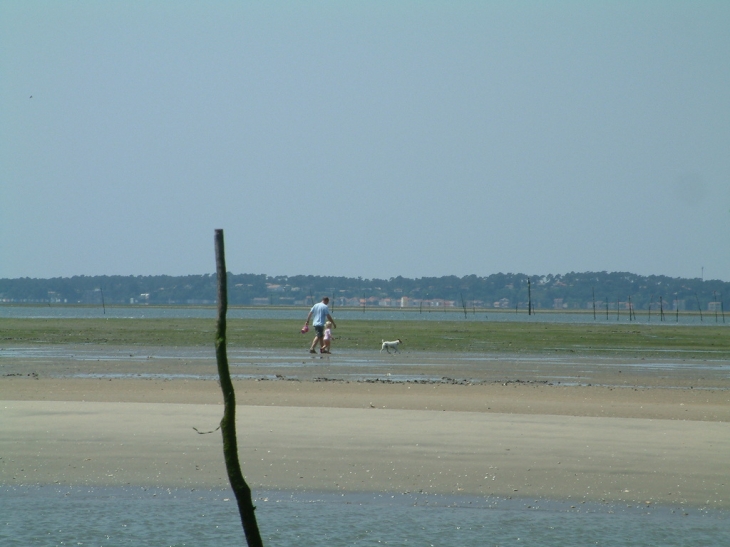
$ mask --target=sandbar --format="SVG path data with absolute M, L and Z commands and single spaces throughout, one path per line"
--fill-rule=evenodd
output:
M 290 359 L 277 368 L 271 354 L 264 368 L 259 357 L 236 382 L 239 453 L 245 477 L 254 490 L 417 492 L 616 503 L 730 508 L 730 484 L 727 473 L 730 450 L 730 393 L 725 366 L 668 367 L 658 376 L 628 362 L 608 364 L 581 382 L 557 382 L 586 364 L 552 356 L 539 366 L 523 366 L 492 355 L 480 375 L 469 369 L 469 360 L 450 362 L 449 356 L 411 356 L 407 370 L 387 356 L 374 358 L 366 373 L 352 373 L 362 356 L 316 361 L 301 360 L 302 373 L 295 373 Z M 196 374 L 178 374 L 182 365 L 174 359 L 120 359 L 93 361 L 93 375 L 88 362 L 58 356 L 44 366 L 36 355 L 0 358 L 0 485 L 54 484 L 98 486 L 134 485 L 194 488 L 227 488 L 219 431 L 214 431 L 222 415 L 221 394 L 210 362 L 196 363 Z M 430 380 L 425 381 L 417 363 L 425 363 Z

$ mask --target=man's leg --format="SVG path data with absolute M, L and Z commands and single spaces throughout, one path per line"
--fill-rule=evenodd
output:
M 323 325 L 314 325 L 315 333 L 315 337 L 310 348 L 310 353 L 315 353 L 315 347 L 317 343 L 317 340 L 319 340 L 320 348 L 321 349 L 323 343 L 324 333 L 324 329 Z
M 323 337 L 321 337 L 317 334 L 314 338 L 312 343 L 310 347 L 310 352 L 314 353 L 317 343 L 318 339 L 320 343 L 320 349 L 322 345 L 322 341 Z

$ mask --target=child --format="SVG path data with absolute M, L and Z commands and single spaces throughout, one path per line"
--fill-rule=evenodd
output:
M 325 323 L 325 327 L 323 341 L 323 345 L 319 352 L 324 353 L 330 354 L 330 349 L 332 337 L 332 331 L 331 333 L 332 324 L 331 320 Z

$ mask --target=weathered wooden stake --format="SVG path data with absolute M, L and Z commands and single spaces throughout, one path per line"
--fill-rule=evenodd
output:
M 224 246 L 223 230 L 217 229 L 215 233 L 215 247 L 218 290 L 218 313 L 215 343 L 216 356 L 220 385 L 223 393 L 224 403 L 224 414 L 220 424 L 222 433 L 224 457 L 230 484 L 235 494 L 248 547 L 263 547 L 255 515 L 255 507 L 252 502 L 251 491 L 244 478 L 240 466 L 238 455 L 235 418 L 236 406 L 235 394 L 229 371 L 226 346 L 227 281 Z
M 702 311 L 699 299 L 697 294 L 696 292 L 696 297 L 698 308 L 700 314 L 701 322 L 703 322 L 703 318 Z
M 664 321 L 663 302 L 663 298 L 660 294 L 659 300 L 660 304 L 660 321 Z
M 628 298 L 629 314 L 629 318 L 631 322 L 633 319 L 633 311 L 632 307 L 631 296 L 629 296 Z
M 593 306 L 593 312 L 594 322 L 596 319 L 596 310 L 595 291 L 593 287 L 592 288 Z
M 679 295 L 677 294 L 675 294 L 675 307 L 676 317 L 676 321 L 678 324 L 679 314 Z
M 650 322 L 651 318 L 651 312 L 653 301 L 653 293 L 650 298 L 648 312 L 648 322 Z

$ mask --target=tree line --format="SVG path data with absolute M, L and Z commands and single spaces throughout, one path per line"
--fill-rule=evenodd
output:
M 730 281 L 645 276 L 624 272 L 593 272 L 540 275 L 498 273 L 487 276 L 445 276 L 439 277 L 372 279 L 326 276 L 268 276 L 264 274 L 235 274 L 228 272 L 229 304 L 234 305 L 308 305 L 327 294 L 337 305 L 358 306 L 412 306 L 447 305 L 484 308 L 533 309 L 591 309 L 594 304 L 599 311 L 610 309 L 658 310 L 661 305 L 665 311 L 678 309 L 689 311 L 707 310 L 722 305 L 723 298 L 730 294 Z M 0 279 L 0 303 L 80 304 L 213 305 L 216 299 L 216 276 L 212 274 L 179 276 L 80 276 L 43 279 L 28 278 Z

